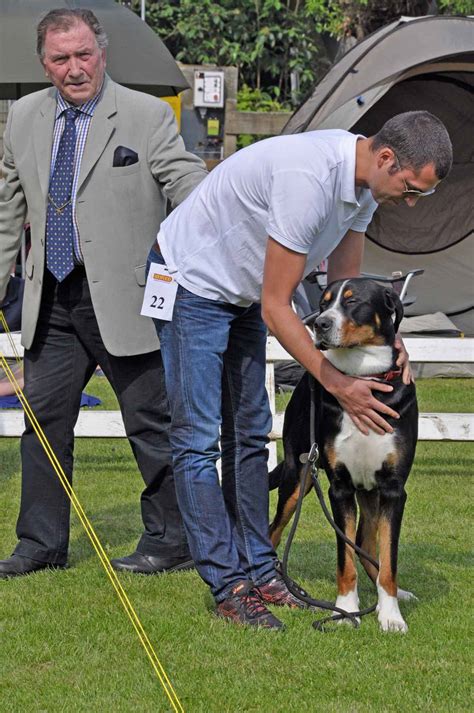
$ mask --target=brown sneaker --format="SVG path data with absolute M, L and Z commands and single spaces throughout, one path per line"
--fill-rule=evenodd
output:
M 284 628 L 283 623 L 272 614 L 266 607 L 250 582 L 244 581 L 238 584 L 231 590 L 231 594 L 225 599 L 217 604 L 216 613 L 218 617 L 230 620 L 236 623 L 270 629 L 280 630 Z
M 265 604 L 272 604 L 278 606 L 284 606 L 295 609 L 308 609 L 313 608 L 309 604 L 301 600 L 291 593 L 281 575 L 278 572 L 275 577 L 269 581 L 263 584 L 254 587 L 255 590 Z M 304 596 L 310 597 L 304 590 L 295 583 L 295 589 Z

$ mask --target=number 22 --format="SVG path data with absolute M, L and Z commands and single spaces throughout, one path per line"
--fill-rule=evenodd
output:
M 158 297 L 154 295 L 152 297 L 151 305 L 149 305 L 153 308 L 159 309 L 163 309 L 164 299 L 164 297 Z

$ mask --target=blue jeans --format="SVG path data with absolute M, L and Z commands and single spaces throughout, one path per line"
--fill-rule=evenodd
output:
M 217 602 L 223 600 L 238 581 L 250 580 L 260 585 L 274 576 L 276 555 L 269 539 L 268 502 L 267 436 L 271 428 L 271 416 L 265 384 L 265 361 L 266 331 L 258 304 L 245 308 L 200 297 L 179 286 L 171 322 L 154 320 L 160 340 L 171 413 L 171 441 L 176 492 L 192 556 L 201 577 L 210 587 Z M 215 462 L 222 456 L 222 487 L 219 480 Z M 152 250 L 148 261 L 163 263 L 163 257 Z M 221 439 L 221 454 L 219 450 L 219 435 Z

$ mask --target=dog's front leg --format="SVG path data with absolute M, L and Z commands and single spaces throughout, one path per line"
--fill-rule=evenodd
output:
M 359 608 L 359 600 L 357 586 L 357 572 L 355 564 L 354 550 L 337 535 L 337 584 L 338 594 L 336 602 L 336 606 L 348 612 L 357 612 Z M 353 486 L 346 484 L 333 482 L 330 487 L 329 494 L 334 520 L 338 526 L 351 541 L 355 542 L 356 532 L 356 507 Z M 342 619 L 341 622 L 349 623 L 350 619 Z
M 380 626 L 383 631 L 398 631 L 406 634 L 408 627 L 400 612 L 397 595 L 397 568 L 399 539 L 404 506 L 407 497 L 402 485 L 397 483 L 392 483 L 392 487 L 386 486 L 380 494 L 379 547 L 379 574 L 377 579 L 378 601 L 377 609 Z
M 377 540 L 379 521 L 379 491 L 375 489 L 370 491 L 361 490 L 357 491 L 356 496 L 359 507 L 359 522 L 357 532 L 356 544 L 376 561 L 378 560 L 377 551 Z M 372 581 L 376 584 L 378 573 L 378 569 L 367 559 L 359 555 L 360 560 L 365 570 Z

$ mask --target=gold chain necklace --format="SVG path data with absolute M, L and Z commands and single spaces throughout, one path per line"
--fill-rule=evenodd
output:
M 48 199 L 55 209 L 57 215 L 61 215 L 64 211 L 67 206 L 71 203 L 71 198 L 70 198 L 62 205 L 57 205 L 48 192 Z

